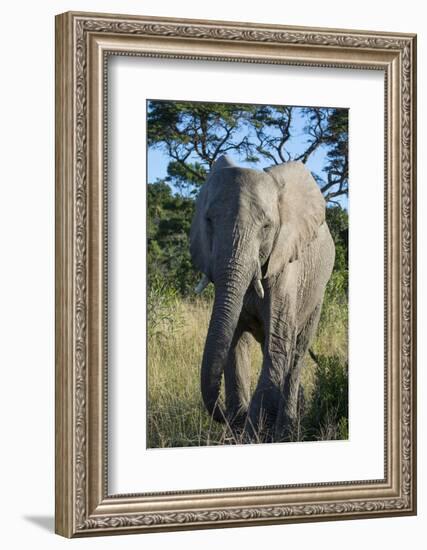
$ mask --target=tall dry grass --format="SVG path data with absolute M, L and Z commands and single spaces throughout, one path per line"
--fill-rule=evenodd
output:
M 201 400 L 200 387 L 200 366 L 211 310 L 211 301 L 201 298 L 184 300 L 168 288 L 156 288 L 150 291 L 148 299 L 149 322 L 148 343 L 148 377 L 147 446 L 151 448 L 212 445 L 237 443 L 227 426 L 218 424 L 209 417 Z M 342 304 L 331 302 L 325 305 L 318 331 L 318 335 L 312 347 L 317 357 L 337 357 L 339 366 L 347 363 L 347 311 Z M 310 406 L 319 383 L 318 373 L 322 366 L 307 356 L 302 376 L 302 383 L 304 398 L 304 414 L 309 418 Z M 339 438 L 340 432 L 331 428 L 327 434 L 324 427 L 307 427 L 302 417 L 297 439 Z M 252 387 L 256 383 L 262 359 L 260 347 L 255 341 L 252 347 L 251 375 Z M 323 386 L 328 377 L 327 369 L 323 369 Z M 332 418 L 331 424 L 341 421 Z

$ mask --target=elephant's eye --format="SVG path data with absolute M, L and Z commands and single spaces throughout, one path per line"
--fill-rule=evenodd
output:
M 263 226 L 264 231 L 265 230 L 268 230 L 270 228 L 270 224 L 269 223 L 265 223 Z

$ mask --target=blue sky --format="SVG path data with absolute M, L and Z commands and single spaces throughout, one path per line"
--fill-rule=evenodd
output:
M 170 158 L 166 153 L 163 148 L 153 147 L 148 147 L 148 183 L 154 182 L 158 179 L 164 179 L 167 175 L 167 168 Z M 308 142 L 308 137 L 304 130 L 305 120 L 299 109 L 295 109 L 293 114 L 292 131 L 292 137 L 287 144 L 287 151 L 292 155 L 300 153 L 306 149 Z M 327 163 L 327 146 L 321 144 L 309 158 L 306 164 L 311 171 L 325 178 L 324 169 Z M 272 165 L 272 161 L 261 156 L 259 162 L 252 163 L 245 162 L 234 150 L 227 153 L 238 165 L 260 170 Z M 336 200 L 345 208 L 348 209 L 348 201 L 347 197 L 340 197 Z M 243 131 L 241 135 L 236 134 L 237 139 L 243 137 Z

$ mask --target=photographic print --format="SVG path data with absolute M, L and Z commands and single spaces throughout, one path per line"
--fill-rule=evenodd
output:
M 147 103 L 147 448 L 154 448 L 336 440 L 349 438 L 348 407 L 348 191 L 348 112 L 347 108 L 195 102 L 150 99 Z

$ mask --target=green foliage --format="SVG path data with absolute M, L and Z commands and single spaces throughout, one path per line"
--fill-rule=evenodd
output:
M 147 245 L 148 281 L 149 288 L 153 283 L 153 277 L 163 281 L 167 286 L 175 289 L 182 295 L 188 294 L 197 283 L 197 276 L 192 266 L 189 248 L 188 237 L 194 212 L 194 200 L 177 195 L 173 195 L 170 187 L 162 181 L 147 185 L 147 215 L 148 219 L 147 226 L 148 241 Z
M 326 293 L 326 300 L 335 297 L 342 296 L 343 300 L 347 301 L 348 291 L 348 212 L 338 205 L 331 206 L 326 209 L 326 220 L 332 236 L 335 246 L 335 259 L 334 270 L 328 285 Z
M 336 356 L 328 356 L 320 355 L 315 358 L 316 365 L 314 375 L 314 387 L 309 407 L 303 420 L 305 431 L 305 439 L 310 440 L 348 439 L 348 365 Z
M 191 163 L 187 161 L 185 164 L 177 161 L 171 160 L 168 165 L 167 171 L 168 175 L 166 181 L 171 182 L 176 189 L 178 189 L 180 195 L 184 195 L 188 192 L 191 197 L 197 195 L 198 189 L 201 183 L 205 181 L 208 173 L 206 168 L 198 162 Z

